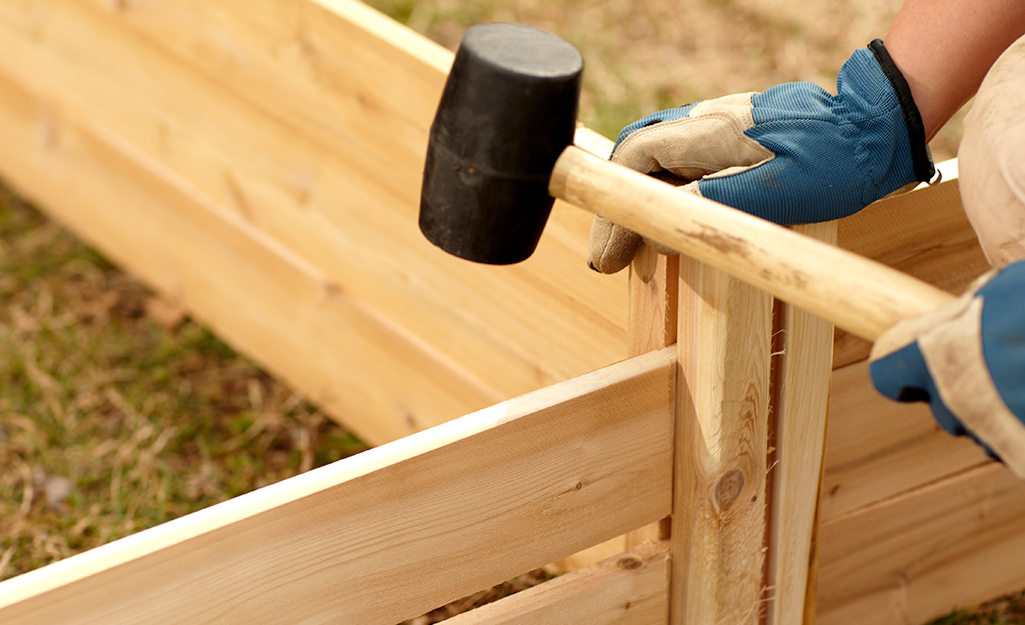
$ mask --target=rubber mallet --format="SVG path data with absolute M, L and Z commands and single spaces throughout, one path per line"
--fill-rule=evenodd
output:
M 511 24 L 483 24 L 468 29 L 456 54 L 430 134 L 421 199 L 420 228 L 427 238 L 446 252 L 477 262 L 506 265 L 527 259 L 536 247 L 555 198 L 574 204 L 730 274 L 871 341 L 898 321 L 918 315 L 953 299 L 948 293 L 889 267 L 717 203 L 677 190 L 671 185 L 604 160 L 573 146 L 583 61 L 573 46 L 552 34 L 526 26 Z

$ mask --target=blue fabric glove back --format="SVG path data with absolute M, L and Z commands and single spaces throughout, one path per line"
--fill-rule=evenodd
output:
M 832 220 L 852 214 L 868 204 L 912 182 L 929 180 L 935 172 L 925 143 L 924 130 L 908 86 L 878 39 L 867 48 L 856 51 L 839 72 L 836 97 L 812 83 L 787 83 L 762 92 L 722 98 L 733 101 L 728 108 L 715 105 L 718 101 L 702 102 L 649 115 L 621 130 L 612 159 L 647 173 L 664 169 L 691 180 L 703 177 L 696 185 L 701 195 L 780 224 L 810 223 Z M 716 124 L 714 133 L 699 131 L 695 125 Z M 742 145 L 745 138 L 765 150 Z M 705 115 L 719 116 L 718 121 L 700 119 Z
M 899 324 L 884 334 L 873 349 L 870 373 L 874 386 L 885 396 L 898 401 L 927 401 L 940 425 L 953 435 L 967 435 L 985 447 L 987 452 L 1003 461 L 1021 478 L 1025 480 L 1025 261 L 1019 261 L 999 272 L 987 274 L 957 301 L 934 312 Z
M 835 97 L 812 83 L 787 83 L 760 93 L 737 94 L 654 113 L 622 129 L 611 160 L 646 174 L 666 170 L 689 182 L 680 188 L 780 224 L 813 223 L 841 218 L 906 185 L 930 179 L 935 171 L 925 141 L 924 127 L 907 83 L 878 39 L 867 48 L 856 51 L 839 72 Z M 593 222 L 587 262 L 593 269 L 605 273 L 615 273 L 630 263 L 642 238 L 598 216 Z M 670 254 L 671 250 L 649 241 L 659 252 Z

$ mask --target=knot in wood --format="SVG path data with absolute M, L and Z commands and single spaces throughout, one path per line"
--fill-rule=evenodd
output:
M 746 479 L 743 471 L 739 469 L 732 469 L 722 476 L 716 486 L 714 496 L 717 509 L 722 511 L 730 507 L 739 497 L 745 485 Z
M 624 556 L 617 561 L 617 566 L 622 569 L 631 570 L 639 569 L 643 565 L 643 561 L 639 558 L 635 556 Z

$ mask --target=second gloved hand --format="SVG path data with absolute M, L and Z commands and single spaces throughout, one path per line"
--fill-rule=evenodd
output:
M 787 83 L 760 93 L 739 94 L 654 113 L 622 129 L 611 160 L 646 174 L 667 170 L 691 183 L 680 188 L 783 225 L 828 221 L 853 214 L 870 203 L 912 182 L 929 180 L 935 171 L 926 146 L 922 122 L 906 82 L 878 39 L 867 48 L 856 51 L 839 72 L 835 97 L 812 83 Z M 641 237 L 598 217 L 592 227 L 588 264 L 598 272 L 615 273 L 630 263 Z
M 1020 479 L 1025 479 L 1025 387 L 1022 383 L 1025 363 L 1025 260 L 979 278 L 959 299 L 922 316 L 901 322 L 883 334 L 873 347 L 870 369 L 873 384 L 885 397 L 902 402 L 927 401 L 938 423 L 951 434 L 969 436 L 1006 464 Z

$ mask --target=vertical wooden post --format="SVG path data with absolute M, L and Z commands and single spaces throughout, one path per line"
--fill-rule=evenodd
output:
M 630 267 L 628 317 L 628 356 L 633 357 L 670 346 L 676 341 L 677 326 L 676 315 L 678 283 L 678 257 L 668 257 L 658 254 L 647 245 L 642 243 Z M 670 518 L 657 523 L 647 526 L 570 556 L 555 564 L 552 570 L 561 571 L 570 571 L 594 564 L 602 560 L 645 543 L 655 542 L 667 539 L 670 531 Z
M 680 263 L 678 358 L 674 494 L 670 625 L 717 624 L 739 625 L 759 623 L 763 603 L 766 523 L 766 456 L 768 427 L 772 297 L 706 265 L 682 256 Z
M 638 251 L 631 266 L 629 289 L 628 350 L 631 357 L 667 347 L 676 342 L 677 332 L 678 274 L 679 266 L 678 257 L 668 257 L 659 254 L 644 243 Z
M 766 616 L 766 625 L 810 625 L 814 622 L 818 511 L 832 363 L 833 325 L 808 313 L 785 304 L 777 307 L 776 327 L 782 330 L 774 363 L 774 382 L 769 461 L 770 504 L 769 533 L 767 539 L 769 561 L 766 571 L 770 599 Z M 829 222 L 794 227 L 799 232 L 830 243 L 836 244 L 837 223 Z
M 667 347 L 676 342 L 677 336 L 678 273 L 679 265 L 677 257 L 667 257 L 656 252 L 646 244 L 642 244 L 636 255 L 630 268 L 629 291 L 628 348 L 630 356 L 640 355 L 650 351 Z M 631 549 L 644 543 L 667 539 L 670 531 L 670 520 L 666 519 L 659 523 L 639 529 L 626 535 L 626 548 Z

